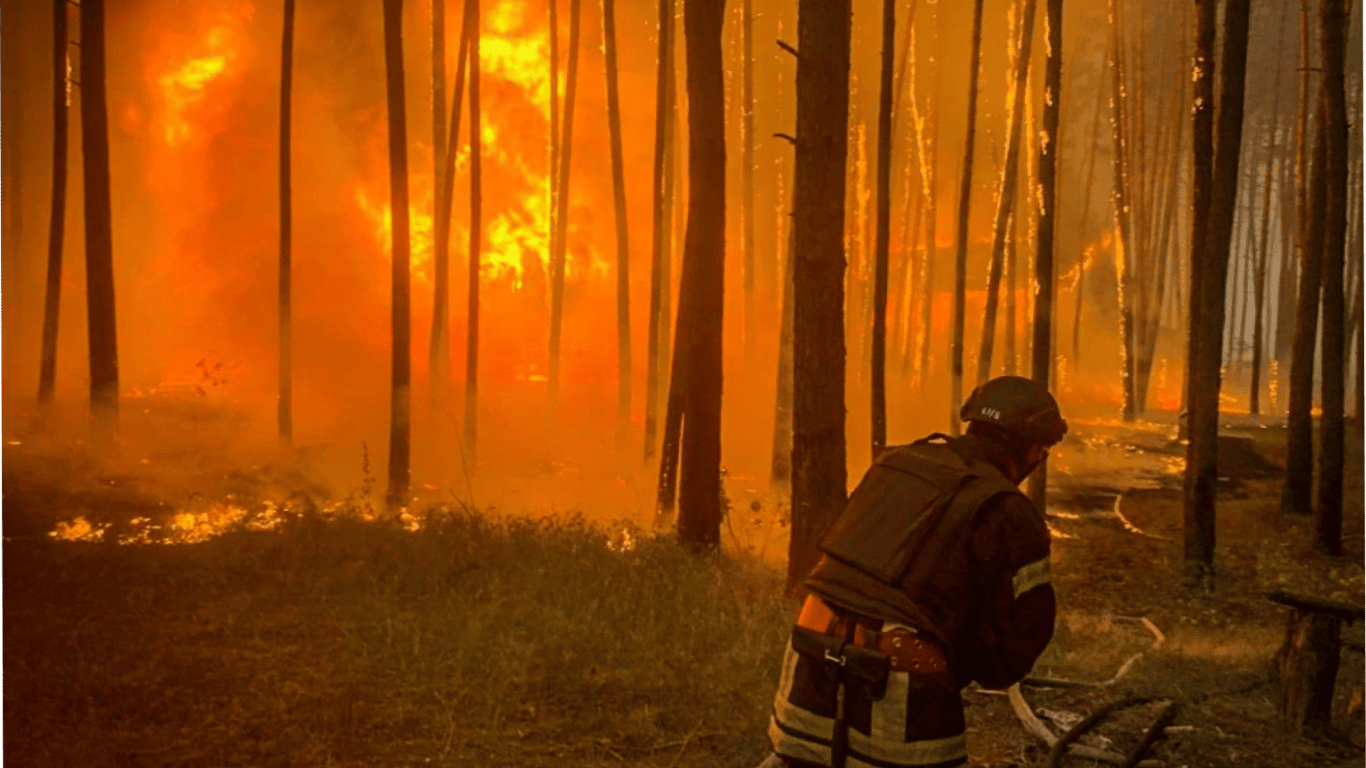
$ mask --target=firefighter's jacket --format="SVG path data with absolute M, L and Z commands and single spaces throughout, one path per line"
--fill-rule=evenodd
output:
M 973 679 L 986 688 L 1001 689 L 1025 677 L 1052 637 L 1056 601 L 1049 577 L 1050 534 L 1040 512 L 1005 476 L 981 458 L 976 437 L 969 435 L 944 442 L 920 441 L 884 451 L 860 482 L 844 511 L 819 543 L 823 555 L 805 585 L 828 602 L 857 613 L 911 626 L 937 643 L 945 653 L 960 687 Z

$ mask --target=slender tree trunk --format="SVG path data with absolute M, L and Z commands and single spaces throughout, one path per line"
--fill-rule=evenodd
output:
M 793 419 L 793 364 L 794 344 L 793 333 L 794 311 L 794 288 L 793 284 L 794 264 L 793 254 L 795 246 L 793 242 L 795 229 L 789 220 L 788 235 L 788 254 L 784 267 L 784 284 L 781 305 L 781 319 L 774 434 L 771 468 L 771 482 L 775 484 L 790 485 L 792 474 Z
M 1006 282 L 1004 340 L 1004 375 L 1017 375 L 1019 365 L 1017 347 L 1017 334 L 1018 318 L 1016 292 L 1018 287 L 1017 272 L 1018 250 L 1017 245 L 1018 223 L 1023 217 L 1018 216 L 1016 211 L 1012 210 L 1006 226 L 1011 233 L 1006 250 L 1005 277 Z
M 794 195 L 794 417 L 792 522 L 787 581 L 788 591 L 796 589 L 818 559 L 817 541 L 842 510 L 846 499 L 843 285 L 844 259 L 842 244 L 847 157 L 851 28 L 851 0 L 799 0 L 797 87 L 797 138 Z
M 441 197 L 448 192 L 442 184 L 436 184 L 434 193 L 433 294 L 433 310 L 429 349 L 429 399 L 434 404 L 444 402 L 449 379 L 448 301 L 449 287 L 449 215 L 443 216 L 443 210 L 450 211 Z M 432 114 L 433 123 L 432 136 L 433 179 L 441 179 L 444 168 L 446 150 L 445 49 L 445 0 L 431 0 Z
M 1136 257 L 1130 211 L 1126 125 L 1127 120 L 1126 111 L 1124 54 L 1119 32 L 1122 21 L 1117 13 L 1115 0 L 1110 0 L 1111 26 L 1113 105 L 1111 122 L 1114 147 L 1114 182 L 1113 205 L 1116 228 L 1115 248 L 1120 320 L 1121 362 L 1121 376 L 1123 387 L 1123 420 L 1132 421 L 1136 416 L 1135 366 L 1136 362 L 1134 268 Z
M 725 0 L 688 0 L 684 7 L 684 18 L 689 106 L 689 206 L 684 248 L 684 271 L 694 273 L 691 324 L 679 327 L 677 348 L 692 347 L 686 355 L 688 366 L 684 420 L 686 427 L 681 448 L 679 488 L 679 541 L 694 550 L 712 550 L 719 546 L 721 517 L 721 462 L 722 337 L 725 231 L 725 114 L 722 40 Z
M 652 200 L 652 255 L 647 340 L 647 371 L 644 452 L 646 462 L 652 457 L 655 441 L 657 403 L 660 387 L 661 334 L 667 336 L 666 315 L 661 311 L 670 289 L 670 275 L 663 261 L 663 252 L 668 246 L 670 220 L 665 205 L 665 200 L 671 181 L 665 175 L 669 148 L 666 140 L 670 117 L 672 78 L 672 48 L 673 0 L 659 0 L 658 36 Z
M 462 25 L 458 48 L 454 91 L 450 104 L 450 118 L 444 132 L 450 139 L 442 156 L 439 193 L 434 196 L 437 203 L 437 213 L 434 224 L 436 239 L 434 244 L 436 293 L 434 297 L 432 342 L 434 347 L 429 351 L 441 370 L 434 377 L 433 392 L 444 395 L 448 384 L 449 349 L 448 336 L 449 330 L 448 307 L 449 243 L 454 193 L 455 161 L 457 153 L 454 149 L 459 137 L 461 110 L 463 105 L 470 43 L 474 32 L 470 19 L 473 10 L 470 0 L 466 0 L 462 18 Z M 478 148 L 471 145 L 472 154 Z
M 630 404 L 631 353 L 630 349 L 629 262 L 630 257 L 621 130 L 621 121 L 617 80 L 617 60 L 614 0 L 603 0 L 602 5 L 607 81 L 607 93 L 612 170 L 614 181 L 614 201 L 618 255 L 617 285 L 618 346 L 618 428 L 624 440 L 629 425 Z
M 883 0 L 883 19 L 879 114 L 878 119 L 876 229 L 874 261 L 874 289 L 872 318 L 871 401 L 872 435 L 871 456 L 874 461 L 886 447 L 886 325 L 890 237 L 893 74 L 893 59 L 895 51 L 895 0 Z
M 1047 54 L 1045 69 L 1045 95 L 1042 119 L 1043 127 L 1038 156 L 1038 181 L 1041 197 L 1038 208 L 1035 271 L 1036 299 L 1034 305 L 1031 378 L 1045 388 L 1051 387 L 1050 376 L 1053 364 L 1052 333 L 1054 282 L 1055 228 L 1057 216 L 1057 171 L 1059 164 L 1059 145 L 1057 141 L 1061 104 L 1062 64 L 1062 0 L 1048 0 L 1046 8 Z M 1047 463 L 1046 459 L 1031 475 L 1028 486 L 1029 495 L 1038 510 L 1046 510 Z
M 746 360 L 754 360 L 758 330 L 758 321 L 755 304 L 755 279 L 754 144 L 753 24 L 753 0 L 743 0 L 741 8 L 742 16 L 741 30 L 743 63 L 741 87 L 742 179 L 742 209 L 744 276 L 745 350 Z
M 1321 31 L 1323 36 L 1325 136 L 1327 162 L 1323 291 L 1323 317 L 1322 354 L 1320 377 L 1322 412 L 1319 476 L 1316 516 L 1316 549 L 1331 555 L 1341 554 L 1345 433 L 1345 370 L 1344 361 L 1345 327 L 1343 274 L 1345 261 L 1348 193 L 1348 131 L 1345 80 L 1345 29 L 1348 19 L 1347 0 L 1321 0 Z
M 468 311 L 466 355 L 466 379 L 464 409 L 465 455 L 470 466 L 477 467 L 477 401 L 480 295 L 480 269 L 482 257 L 482 163 L 480 79 L 480 53 L 481 37 L 479 0 L 467 0 L 466 23 L 470 30 L 471 46 L 468 53 L 470 125 L 470 227 L 467 259 L 468 267 Z
M 55 380 L 65 219 L 68 151 L 68 98 L 67 57 L 68 0 L 53 0 L 54 22 L 53 91 L 53 173 L 45 302 L 44 307 L 38 400 L 44 413 L 50 408 L 55 386 Z
M 925 197 L 926 243 L 922 266 L 920 309 L 920 321 L 916 330 L 916 344 L 914 378 L 922 393 L 927 385 L 930 372 L 930 341 L 932 332 L 935 265 L 938 252 L 936 235 L 937 209 L 937 136 L 939 105 L 939 62 L 941 50 L 940 41 L 939 11 L 937 3 L 933 8 L 933 43 L 931 59 L 931 92 L 926 119 L 922 121 L 918 113 L 918 100 L 913 98 L 911 103 L 916 129 L 922 175 L 922 193 Z M 928 123 L 928 128 L 922 132 L 922 123 Z M 912 81 L 917 80 L 913 72 Z
M 560 153 L 562 149 L 560 87 L 560 61 L 558 0 L 548 0 L 548 33 L 550 80 L 549 114 L 550 118 L 549 153 L 549 202 L 547 243 L 552 262 L 547 265 L 553 294 L 554 254 L 558 253 L 557 237 L 559 232 L 558 221 L 560 214 Z
M 974 0 L 969 78 L 968 110 L 964 156 L 959 196 L 956 240 L 955 283 L 952 341 L 952 378 L 949 414 L 952 434 L 958 434 L 960 427 L 958 412 L 962 401 L 966 280 L 970 202 L 971 196 L 978 86 L 980 71 L 981 33 L 983 0 Z
M 1200 280 L 1200 303 L 1192 302 L 1190 323 L 1193 354 L 1190 361 L 1190 388 L 1191 436 L 1187 454 L 1185 508 L 1185 573 L 1189 584 L 1212 590 L 1215 534 L 1215 487 L 1217 476 L 1217 435 L 1219 427 L 1220 350 L 1230 239 L 1236 202 L 1241 144 L 1250 0 L 1228 0 L 1225 12 L 1219 67 L 1219 114 L 1208 205 L 1209 219 L 1204 240 L 1191 240 L 1199 260 L 1193 266 L 1204 273 Z M 1212 64 L 1214 9 L 1200 0 L 1200 66 Z M 1209 93 L 1203 82 L 1197 85 L 1197 100 Z M 1207 142 L 1209 134 L 1196 129 L 1197 140 Z M 1202 108 L 1197 106 L 1197 120 Z
M 293 44 L 295 0 L 285 0 L 282 42 L 279 168 L 279 360 L 278 428 L 280 438 L 286 446 L 292 443 L 292 253 L 291 249 L 292 227 L 291 166 L 291 108 Z
M 1264 339 L 1264 318 L 1266 294 L 1266 279 L 1268 262 L 1273 178 L 1273 169 L 1277 155 L 1277 145 L 1279 126 L 1279 105 L 1281 62 L 1283 55 L 1283 44 L 1278 51 L 1272 111 L 1269 123 L 1267 148 L 1265 154 L 1265 165 L 1261 230 L 1256 275 L 1252 362 L 1249 411 L 1253 416 L 1261 413 L 1260 397 Z M 1281 28 L 1284 26 L 1285 13 L 1283 9 Z
M 392 360 L 387 504 L 392 511 L 406 506 L 409 500 L 411 408 L 410 380 L 411 356 L 410 331 L 410 282 L 409 209 L 406 116 L 402 40 L 402 0 L 384 0 L 383 8 L 390 178 L 390 203 L 392 219 L 391 261 L 392 299 Z
M 1085 181 L 1082 194 L 1081 213 L 1078 222 L 1078 229 L 1081 243 L 1089 243 L 1089 216 L 1092 203 L 1096 151 L 1102 123 L 1101 116 L 1104 104 L 1105 89 L 1097 87 L 1097 97 L 1093 114 L 1092 127 L 1089 134 Z M 1094 251 L 1093 246 L 1087 245 L 1079 249 L 1073 332 L 1073 370 L 1079 370 L 1081 355 L 1080 332 L 1084 301 L 1086 266 Z
M 91 392 L 90 405 L 93 444 L 113 448 L 118 418 L 119 387 L 113 259 L 109 152 L 105 73 L 104 0 L 85 0 L 81 5 L 81 96 L 88 329 Z
M 1036 4 L 1035 0 L 1024 0 L 1019 45 L 1013 83 L 1013 101 L 1008 121 L 1008 136 L 1005 162 L 1000 181 L 993 231 L 993 243 L 988 275 L 984 319 L 977 374 L 977 384 L 984 383 L 990 376 L 994 351 L 994 339 L 1000 279 L 1009 235 L 1009 224 L 1015 200 L 1020 138 L 1022 133 L 1026 85 L 1029 74 Z M 1011 315 L 1006 322 L 1013 324 L 1015 318 Z
M 569 0 L 570 23 L 569 46 L 562 134 L 559 141 L 559 169 L 557 183 L 557 211 L 551 263 L 551 313 L 548 388 L 552 411 L 558 403 L 563 311 L 564 278 L 567 246 L 569 182 L 575 100 L 580 29 L 580 0 Z

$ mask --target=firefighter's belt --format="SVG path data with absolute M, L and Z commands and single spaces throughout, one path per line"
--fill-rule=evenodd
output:
M 890 659 L 890 671 L 924 674 L 939 674 L 948 672 L 948 664 L 942 651 L 933 643 L 920 636 L 913 628 L 896 626 L 878 632 L 861 623 L 856 623 L 853 645 L 869 650 L 875 649 Z M 846 637 L 846 619 L 838 615 L 831 607 L 818 597 L 810 594 L 804 604 L 797 625 L 837 639 Z M 794 650 L 796 641 L 794 632 Z

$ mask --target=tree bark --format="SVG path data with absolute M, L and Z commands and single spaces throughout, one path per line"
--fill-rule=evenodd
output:
M 53 0 L 54 24 L 53 92 L 53 174 L 49 234 L 49 244 L 42 335 L 38 402 L 45 413 L 50 407 L 54 395 L 64 236 L 68 151 L 68 91 L 67 62 L 68 0 Z
M 922 191 L 925 196 L 926 244 L 922 267 L 920 315 L 920 322 L 917 330 L 914 378 L 922 393 L 927 385 L 931 364 L 930 341 L 932 331 L 935 266 L 938 251 L 936 229 L 937 215 L 937 150 L 939 102 L 939 62 L 941 53 L 939 15 L 937 3 L 934 10 L 931 80 L 933 84 L 926 120 L 929 130 L 921 131 L 922 121 L 918 115 L 917 100 L 912 98 L 912 107 L 916 128 L 922 166 Z
M 481 37 L 479 0 L 467 0 L 466 17 L 471 43 L 468 53 L 470 125 L 470 226 L 467 258 L 468 270 L 468 309 L 464 414 L 464 449 L 468 466 L 477 468 L 477 402 L 480 296 L 480 271 L 482 252 L 482 163 L 480 79 L 480 51 Z
M 1115 246 L 1119 309 L 1121 352 L 1121 377 L 1123 388 L 1123 421 L 1133 421 L 1137 414 L 1135 379 L 1136 359 L 1134 269 L 1136 258 L 1130 212 L 1127 135 L 1124 53 L 1119 31 L 1122 21 L 1117 13 L 1115 0 L 1110 0 L 1111 42 L 1114 59 L 1111 67 L 1113 94 L 1111 123 L 1113 144 L 1113 168 L 1114 180 L 1113 205 L 1116 228 Z
M 1046 24 L 1048 39 L 1045 73 L 1045 95 L 1042 119 L 1043 129 L 1038 155 L 1038 180 L 1040 192 L 1036 239 L 1035 280 L 1037 295 L 1034 306 L 1031 371 L 1032 380 L 1049 389 L 1053 361 L 1052 336 L 1054 281 L 1055 231 L 1057 215 L 1057 182 L 1060 148 L 1057 141 L 1061 103 L 1062 65 L 1062 0 L 1048 0 L 1046 8 Z M 1038 510 L 1046 511 L 1047 463 L 1046 459 L 1031 475 L 1028 487 L 1029 495 Z
M 679 326 L 677 347 L 691 346 L 687 359 L 689 369 L 683 420 L 686 425 L 681 448 L 679 487 L 679 539 L 684 546 L 701 552 L 719 547 L 722 512 L 721 455 L 722 340 L 725 232 L 725 115 L 722 40 L 725 0 L 688 0 L 684 7 L 684 18 L 689 106 L 689 205 L 684 247 L 684 269 L 694 274 L 692 302 L 695 310 L 689 327 Z
M 848 143 L 851 0 L 799 0 L 797 87 L 797 137 L 794 191 L 794 414 L 792 524 L 787 577 L 788 591 L 796 589 L 818 559 L 817 541 L 843 508 L 846 498 L 843 287 L 844 257 L 842 241 Z
M 292 258 L 291 121 L 292 70 L 295 0 L 285 0 L 282 41 L 279 166 L 279 353 L 279 385 L 277 415 L 279 437 L 286 446 L 292 443 Z
M 988 275 L 984 319 L 977 374 L 977 384 L 984 383 L 990 376 L 994 351 L 994 338 L 1000 281 L 1009 234 L 1009 225 L 1016 195 L 1020 137 L 1022 132 L 1026 87 L 1030 65 L 1036 4 L 1035 0 L 1024 0 L 1018 52 L 1013 83 L 1013 101 L 1008 121 L 1008 134 L 1005 163 L 1000 180 L 993 231 L 993 243 Z M 1009 325 L 1014 323 L 1013 315 L 1006 320 Z
M 1313 373 L 1324 260 L 1324 216 L 1326 205 L 1326 138 L 1322 119 L 1320 118 L 1307 183 L 1306 212 L 1299 229 L 1300 275 L 1290 373 L 1286 471 L 1280 507 L 1282 513 L 1311 514 L 1313 483 Z
M 1279 128 L 1279 106 L 1281 63 L 1284 45 L 1280 45 L 1278 50 L 1272 112 L 1269 122 L 1268 141 L 1265 157 L 1264 191 L 1262 217 L 1255 290 L 1252 369 L 1250 383 L 1249 410 L 1253 416 L 1261 413 L 1260 397 L 1264 339 L 1264 315 L 1267 292 L 1266 279 L 1268 264 L 1273 173 L 1274 161 L 1276 160 Z M 1283 10 L 1281 27 L 1284 26 L 1285 11 Z
M 449 243 L 453 202 L 456 152 L 452 149 L 458 141 L 461 111 L 464 99 L 469 47 L 474 33 L 470 20 L 472 8 L 466 0 L 458 49 L 454 91 L 450 104 L 450 118 L 444 133 L 451 138 L 442 157 L 439 192 L 435 196 L 437 203 L 437 212 L 434 223 L 434 267 L 435 292 L 433 310 L 433 324 L 430 354 L 440 370 L 433 376 L 433 393 L 444 394 L 448 385 L 449 345 L 449 310 Z
M 614 202 L 618 256 L 617 283 L 618 357 L 618 429 L 623 440 L 629 427 L 631 391 L 630 384 L 631 373 L 629 271 L 630 256 L 621 130 L 621 121 L 617 77 L 617 60 L 614 0 L 603 0 L 602 5 L 607 84 L 607 95 L 612 168 L 614 183 Z
M 663 260 L 663 252 L 668 246 L 670 220 L 665 202 L 671 180 L 665 178 L 669 149 L 667 137 L 672 99 L 672 44 L 673 0 L 659 0 L 658 35 L 652 199 L 652 257 L 648 316 L 646 405 L 644 421 L 644 458 L 649 462 L 654 450 L 661 367 L 661 334 L 667 336 L 667 315 L 661 311 L 670 289 L 670 277 Z
M 1101 126 L 1101 115 L 1104 104 L 1105 89 L 1098 88 L 1089 141 L 1082 205 L 1078 228 L 1082 244 L 1089 242 L 1087 226 L 1091 207 L 1096 152 Z M 1080 335 L 1085 283 L 1086 266 L 1094 251 L 1093 246 L 1088 245 L 1079 249 L 1073 330 L 1073 370 L 1079 370 L 1081 355 Z
M 410 334 L 410 276 L 409 211 L 406 117 L 402 40 L 402 0 L 384 0 L 383 8 L 390 178 L 390 205 L 392 218 L 391 261 L 392 302 L 391 389 L 387 505 L 393 511 L 405 506 L 409 502 L 411 407 L 410 382 L 411 355 Z
M 754 113 L 753 54 L 753 0 L 742 0 L 741 46 L 743 55 L 741 88 L 742 178 L 742 235 L 744 267 L 744 305 L 745 317 L 744 332 L 746 360 L 754 360 L 758 326 L 755 293 L 756 277 L 754 195 Z
M 443 195 L 449 192 L 439 182 L 434 189 L 433 298 L 433 310 L 429 349 L 429 398 L 433 404 L 444 402 L 449 379 L 448 301 L 449 283 L 449 215 L 443 216 Z M 446 133 L 445 66 L 445 0 L 431 0 L 432 117 L 433 121 L 432 137 L 433 179 L 440 180 L 444 168 L 447 139 Z
M 81 5 L 81 103 L 88 329 L 91 395 L 90 404 L 92 444 L 105 448 L 113 448 L 118 418 L 119 386 L 113 258 L 108 129 L 105 74 L 104 0 L 85 0 Z
M 1185 477 L 1185 573 L 1189 585 L 1212 589 L 1214 576 L 1215 500 L 1217 473 L 1217 437 L 1219 425 L 1220 357 L 1230 238 L 1236 200 L 1242 129 L 1250 0 L 1229 0 L 1225 10 L 1222 48 L 1219 58 L 1219 113 L 1212 171 L 1206 178 L 1211 182 L 1208 200 L 1208 224 L 1203 240 L 1192 238 L 1193 268 L 1200 271 L 1198 304 L 1193 298 L 1191 309 L 1190 409 L 1191 431 Z M 1197 50 L 1197 101 L 1211 95 L 1205 69 L 1213 64 L 1214 13 L 1213 0 L 1200 0 L 1200 23 Z M 1196 122 L 1197 168 L 1201 165 L 1201 154 L 1208 153 L 1213 135 Z M 1200 120 L 1205 104 L 1197 104 L 1196 119 Z M 1197 171 L 1196 193 L 1200 195 L 1202 178 Z
M 879 113 L 878 118 L 876 226 L 874 261 L 874 288 L 872 318 L 871 380 L 871 459 L 876 460 L 886 446 L 886 325 L 890 237 L 892 113 L 893 89 L 893 61 L 895 50 L 895 0 L 883 0 L 883 18 Z
M 1345 321 L 1343 276 L 1345 260 L 1348 192 L 1348 131 L 1345 80 L 1345 29 L 1348 18 L 1346 0 L 1320 0 L 1324 56 L 1324 97 L 1327 174 L 1325 181 L 1327 188 L 1324 228 L 1323 316 L 1322 353 L 1320 377 L 1322 412 L 1315 548 L 1330 555 L 1340 555 L 1343 507 L 1345 383 Z
M 580 0 L 569 0 L 570 30 L 563 123 L 558 152 L 559 167 L 557 183 L 557 213 L 554 224 L 555 234 L 552 242 L 551 269 L 551 307 L 548 383 L 549 399 L 553 411 L 558 403 L 563 312 L 564 277 L 567 246 L 569 182 L 580 31 Z
M 792 476 L 793 414 L 794 294 L 793 276 L 794 272 L 794 226 L 789 222 L 788 257 L 784 266 L 784 285 L 781 302 L 780 338 L 773 446 L 770 476 L 773 484 L 790 485 Z
M 958 413 L 962 401 L 966 280 L 970 202 L 971 196 L 978 86 L 980 70 L 981 35 L 983 0 L 974 0 L 969 77 L 968 107 L 964 156 L 958 206 L 952 341 L 952 377 L 949 414 L 952 435 L 958 435 L 960 428 Z

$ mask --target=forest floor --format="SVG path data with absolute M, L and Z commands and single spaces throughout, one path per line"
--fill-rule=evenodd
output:
M 77 447 L 54 447 L 7 434 L 3 470 L 4 759 L 14 766 L 619 766 L 754 766 L 767 754 L 766 721 L 795 604 L 783 597 L 781 563 L 786 547 L 784 507 L 733 482 L 723 553 L 699 559 L 641 525 L 562 516 L 539 520 L 435 508 L 388 520 L 369 503 L 371 487 L 337 500 L 318 497 L 277 468 L 243 467 L 173 493 L 156 490 L 137 461 L 116 467 L 93 462 Z M 1274 588 L 1363 606 L 1361 434 L 1350 427 L 1343 557 L 1327 558 L 1311 548 L 1313 519 L 1277 512 L 1285 433 L 1247 420 L 1227 426 L 1254 449 L 1225 468 L 1218 513 L 1217 584 L 1211 595 L 1182 587 L 1181 455 L 1169 424 L 1080 421 L 1051 459 L 1053 575 L 1061 606 L 1056 635 L 1035 676 L 1108 683 L 1096 688 L 1023 687 L 1029 705 L 1055 733 L 1110 701 L 1137 695 L 1184 702 L 1152 756 L 1167 766 L 1361 766 L 1363 759 L 1361 622 L 1345 630 L 1331 737 L 1291 739 L 1278 728 L 1272 664 L 1290 610 L 1265 599 Z M 1048 750 L 1022 727 L 1005 696 L 970 688 L 964 692 L 972 766 L 1044 766 Z M 1134 748 L 1161 706 L 1160 702 L 1119 711 L 1092 734 L 1091 746 L 1123 754 Z M 185 454 L 158 461 L 200 461 Z M 1071 757 L 1068 766 L 1099 764 Z

